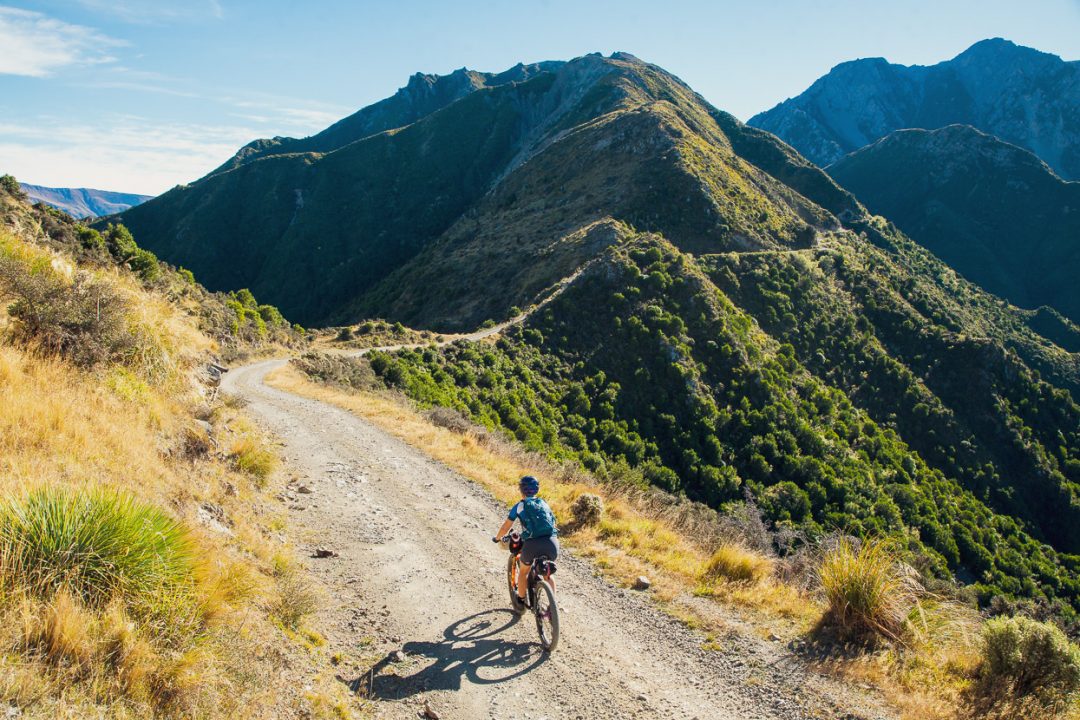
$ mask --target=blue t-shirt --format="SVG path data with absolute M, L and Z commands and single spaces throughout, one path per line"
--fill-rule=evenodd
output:
M 557 535 L 554 516 L 548 504 L 542 498 L 530 497 L 519 502 L 510 509 L 508 516 L 509 521 L 519 520 L 522 528 L 521 536 L 523 540 Z

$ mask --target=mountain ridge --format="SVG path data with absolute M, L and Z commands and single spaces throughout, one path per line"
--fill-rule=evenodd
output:
M 292 153 L 299 146 L 283 143 L 244 154 L 236 164 L 124 213 L 120 218 L 156 253 L 191 267 L 213 288 L 248 287 L 306 325 L 338 320 L 351 304 L 382 316 L 392 312 L 384 291 L 366 297 L 387 274 L 402 269 L 435 243 L 452 244 L 443 234 L 477 221 L 497 230 L 496 216 L 511 211 L 530 216 L 546 244 L 566 234 L 542 229 L 562 226 L 567 234 L 613 212 L 642 226 L 673 231 L 690 219 L 702 229 L 693 238 L 712 238 L 712 250 L 810 241 L 812 226 L 837 227 L 831 212 L 799 195 L 800 186 L 838 212 L 861 213 L 858 203 L 829 179 L 770 136 L 757 134 L 709 105 L 677 78 L 626 53 L 606 57 L 594 54 L 547 66 L 527 78 L 472 90 L 410 124 L 356 139 L 326 153 Z M 553 173 L 576 161 L 566 149 L 573 146 L 594 158 L 597 169 L 616 155 L 625 166 L 609 177 L 638 173 L 639 183 L 616 182 L 594 172 L 576 195 L 561 195 L 566 208 L 532 203 L 529 196 L 498 190 L 516 184 L 527 188 L 541 157 Z M 685 208 L 673 205 L 659 182 L 643 175 L 646 166 L 683 188 Z M 528 298 L 519 286 L 498 313 Z M 548 285 L 559 275 L 539 257 L 539 266 Z M 788 180 L 788 186 L 752 163 L 755 158 Z M 315 282 L 323 288 L 318 298 L 308 291 Z M 444 296 L 450 280 L 438 274 Z M 594 139 L 589 147 L 581 145 L 584 132 Z M 485 318 L 463 317 L 461 327 Z M 707 208 L 708 212 L 689 212 L 689 205 Z M 749 158 L 741 159 L 729 136 Z M 651 206 L 645 195 L 661 193 Z M 623 147 L 632 134 L 638 146 Z
M 825 166 L 895 130 L 915 127 L 932 129 L 955 123 L 967 124 L 1033 151 L 1066 180 L 1080 177 L 1080 61 L 1063 61 L 1060 57 L 997 38 L 980 41 L 953 58 L 928 66 L 893 64 L 882 58 L 859 59 L 838 64 L 801 94 L 752 117 L 747 124 L 773 132 L 820 166 Z
M 1004 142 L 967 125 L 953 125 L 934 130 L 901 129 L 847 156 L 826 168 L 832 177 L 866 203 L 870 211 L 891 218 L 907 234 L 971 280 L 1018 305 L 1033 310 L 1049 304 L 1075 323 L 1080 321 L 1080 296 L 1075 292 L 1074 279 L 1080 272 L 1080 183 L 1061 180 L 1048 165 L 1026 149 Z
M 23 183 L 19 184 L 32 201 L 45 203 L 66 212 L 75 218 L 97 217 L 115 214 L 146 201 L 155 196 L 85 188 L 56 188 Z

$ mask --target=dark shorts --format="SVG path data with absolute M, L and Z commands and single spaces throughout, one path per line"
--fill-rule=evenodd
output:
M 557 537 L 553 536 L 548 537 L 532 538 L 523 541 L 523 547 L 520 554 L 520 559 L 523 564 L 527 565 L 531 565 L 536 558 L 542 555 L 547 556 L 550 560 L 554 560 L 558 557 L 559 546 Z

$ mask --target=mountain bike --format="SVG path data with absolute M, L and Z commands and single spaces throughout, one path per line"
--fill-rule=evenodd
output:
M 530 607 L 533 612 L 542 648 L 550 653 L 556 648 L 559 637 L 559 615 L 554 593 L 551 583 L 551 576 L 557 569 L 555 562 L 543 555 L 537 557 L 533 562 L 527 578 L 527 606 L 519 600 L 516 588 L 516 581 L 520 566 L 520 555 L 523 545 L 523 541 L 518 533 L 512 533 L 503 537 L 501 541 L 509 546 L 510 556 L 507 563 L 507 579 L 512 609 L 516 614 L 521 615 Z

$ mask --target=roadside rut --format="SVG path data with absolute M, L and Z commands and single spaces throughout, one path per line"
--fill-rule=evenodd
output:
M 703 637 L 666 615 L 637 593 L 617 588 L 594 576 L 589 563 L 564 552 L 557 577 L 562 626 L 559 650 L 549 655 L 540 649 L 531 615 L 518 620 L 509 612 L 504 580 L 506 551 L 489 540 L 506 512 L 483 489 L 398 439 L 346 411 L 266 386 L 263 378 L 285 360 L 270 360 L 232 370 L 223 378 L 223 389 L 248 398 L 250 413 L 283 442 L 288 472 L 310 490 L 287 500 L 301 560 L 329 591 L 320 619 L 331 649 L 356 657 L 383 657 L 398 649 L 406 655 L 403 661 L 378 660 L 371 673 L 343 667 L 341 680 L 376 697 L 375 714 L 381 718 L 416 718 L 427 701 L 445 720 L 483 718 L 502 720 L 651 718 L 731 720 L 887 717 L 866 694 L 853 693 L 814 673 L 776 644 L 736 634 L 721 639 L 722 650 L 703 650 Z M 315 548 L 330 548 L 338 557 L 309 560 Z M 837 710 L 837 692 L 846 708 Z

